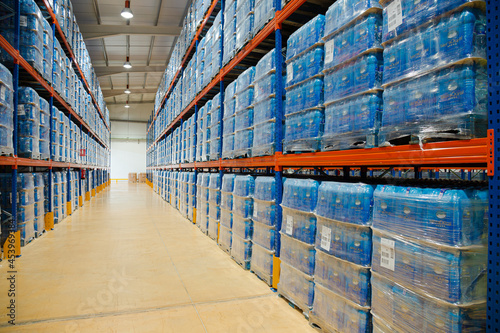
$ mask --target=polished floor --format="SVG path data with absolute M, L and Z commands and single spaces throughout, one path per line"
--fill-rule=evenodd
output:
M 314 332 L 302 314 L 293 309 L 257 277 L 241 268 L 210 239 L 201 233 L 197 227 L 183 217 L 144 184 L 118 183 L 110 186 L 49 232 L 22 249 L 22 256 L 16 260 L 16 326 L 9 325 L 7 314 L 8 299 L 7 261 L 0 262 L 0 332 L 244 332 Z

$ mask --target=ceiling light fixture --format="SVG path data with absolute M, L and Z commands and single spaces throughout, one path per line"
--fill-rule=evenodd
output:
M 129 89 L 129 85 L 127 85 L 127 87 L 125 91 L 123 92 L 126 94 L 130 94 L 131 92 Z
M 131 69 L 132 67 L 132 63 L 131 65 L 130 60 L 128 56 L 126 57 L 126 61 L 123 66 L 123 67 L 127 69 Z
M 130 105 L 128 103 L 130 102 L 127 101 L 126 105 L 123 107 L 128 108 L 130 108 Z
M 126 19 L 130 19 L 134 17 L 133 13 L 130 8 L 130 1 L 125 1 L 125 7 L 121 12 L 121 16 Z

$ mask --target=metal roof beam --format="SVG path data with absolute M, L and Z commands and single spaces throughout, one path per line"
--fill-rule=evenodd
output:
M 165 71 L 165 67 L 161 66 L 134 66 L 130 69 L 126 69 L 122 66 L 102 66 L 94 65 L 95 72 L 98 77 L 102 77 L 119 74 L 126 73 L 153 73 L 157 72 L 162 73 Z
M 103 94 L 104 98 L 108 98 L 117 96 L 126 95 L 123 89 L 102 89 Z M 146 94 L 151 93 L 155 94 L 157 92 L 157 88 L 153 88 L 147 89 L 148 88 L 144 89 L 130 89 L 132 95 L 133 94 Z
M 85 40 L 89 40 L 94 39 L 110 37 L 121 35 L 136 35 L 159 36 L 178 36 L 181 31 L 181 27 L 173 25 L 171 26 L 149 26 L 127 25 L 94 25 L 82 24 L 80 26 L 80 30 Z

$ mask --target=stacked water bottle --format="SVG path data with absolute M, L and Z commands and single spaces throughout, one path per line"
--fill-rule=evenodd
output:
M 19 37 L 19 47 L 20 55 L 37 71 L 42 74 L 44 72 L 43 59 L 43 24 L 42 20 L 43 16 L 35 1 L 30 0 L 19 1 L 20 9 L 20 17 L 19 24 L 21 33 Z M 14 16 L 8 8 L 15 8 L 13 0 L 7 0 L 2 2 L 7 6 L 0 7 L 0 17 L 7 17 L 0 21 L 0 31 L 2 36 L 12 45 L 14 45 L 15 31 Z M 0 62 L 5 63 L 12 63 L 12 58 L 2 47 L 0 50 Z
M 30 242 L 36 236 L 35 231 L 35 207 L 34 184 L 33 173 L 19 173 L 17 177 L 17 213 L 12 213 L 12 199 L 13 195 L 12 190 L 12 183 L 13 179 L 11 174 L 1 174 L 0 178 L 1 208 L 12 214 L 17 214 L 17 228 L 20 232 L 21 242 L 21 246 L 24 246 Z
M 210 143 L 211 133 L 210 129 L 211 123 L 211 116 L 210 111 L 212 102 L 210 101 L 206 103 L 204 111 L 203 122 L 203 136 L 202 157 L 202 161 L 209 161 L 210 159 L 210 150 L 211 146 Z
M 221 12 L 215 17 L 212 25 L 205 36 L 200 42 L 198 46 L 197 57 L 197 93 L 207 86 L 219 71 L 221 67 L 221 57 L 222 43 L 221 34 L 222 30 L 221 25 Z
M 34 189 L 34 229 L 36 237 L 41 236 L 45 229 L 45 192 L 44 173 L 33 173 Z
M 255 178 L 255 187 L 253 205 L 253 213 L 252 217 L 253 223 L 253 228 L 251 270 L 259 277 L 269 285 L 272 285 L 273 273 L 273 262 L 276 251 L 279 250 L 279 237 L 278 233 L 279 229 L 276 213 L 276 181 L 274 177 L 259 176 Z
M 384 64 L 384 113 L 382 118 L 381 139 L 382 144 L 414 143 L 444 139 L 466 139 L 485 136 L 487 127 L 487 85 L 486 60 L 486 18 L 480 1 L 451 0 L 447 1 L 427 1 L 422 4 L 416 5 L 411 1 L 404 0 L 399 2 L 389 1 L 384 3 L 383 22 Z M 393 15 L 397 15 L 400 20 L 393 20 Z
M 224 38 L 223 45 L 224 49 L 222 63 L 224 67 L 233 57 L 236 53 L 236 27 L 237 25 L 236 10 L 238 3 L 244 0 L 232 0 L 225 4 L 224 14 L 224 21 L 223 34 Z
M 374 230 L 372 267 L 373 271 L 372 284 L 374 327 L 383 330 L 387 327 L 408 332 L 455 331 L 464 331 L 471 327 L 485 329 L 486 309 L 487 235 L 488 193 L 487 189 L 473 188 L 464 189 L 444 188 L 419 188 L 378 185 L 374 195 L 373 226 Z
M 252 253 L 252 245 L 253 223 L 252 219 L 253 211 L 253 198 L 255 186 L 255 180 L 253 176 L 249 175 L 237 175 L 234 180 L 233 201 L 233 215 L 232 234 L 231 257 L 246 270 L 250 269 L 250 265 Z
M 40 97 L 39 100 L 40 109 L 39 132 L 39 145 L 40 159 L 44 160 L 48 160 L 50 157 L 50 104 L 44 99 Z
M 60 181 L 60 210 L 61 214 L 60 217 L 60 221 L 67 217 L 68 213 L 67 209 L 68 195 L 68 187 L 67 172 L 61 172 L 59 173 Z
M 210 160 L 217 160 L 221 158 L 221 148 L 222 126 L 221 122 L 222 118 L 222 112 L 220 100 L 220 95 L 218 94 L 211 100 L 209 113 L 210 123 L 209 131 L 210 133 Z
M 207 234 L 208 230 L 209 222 L 209 195 L 210 173 L 203 173 L 198 175 L 197 184 L 197 214 L 196 223 L 200 229 L 203 233 Z
M 256 0 L 254 11 L 254 22 L 253 27 L 252 36 L 254 36 L 274 17 L 276 10 L 274 3 L 274 0 Z
M 0 64 L 0 155 L 13 155 L 14 151 L 13 142 L 13 93 L 14 95 L 13 88 L 12 75 L 6 67 Z
M 183 217 L 187 218 L 187 197 L 188 193 L 187 184 L 187 173 L 185 172 L 179 172 L 178 175 L 178 203 L 177 208 Z
M 27 158 L 38 159 L 40 158 L 39 146 L 40 146 L 39 138 L 40 134 L 40 98 L 34 89 L 27 87 L 19 87 L 18 92 L 18 107 L 17 111 L 18 119 L 18 156 Z
M 204 134 L 206 130 L 206 115 L 208 106 L 211 104 L 211 100 L 205 104 L 205 105 L 198 109 L 197 119 L 196 146 L 196 160 L 197 162 L 202 161 L 204 142 Z
M 290 36 L 287 43 L 286 60 L 287 67 L 286 86 L 285 126 L 284 145 L 284 152 L 303 152 L 319 150 L 321 137 L 323 133 L 324 119 L 323 94 L 323 76 L 322 72 L 324 57 L 324 43 L 322 39 L 323 35 L 325 16 L 318 15 L 303 26 Z
M 235 93 L 236 91 L 238 80 L 235 80 L 226 87 L 224 97 L 224 102 L 223 137 L 222 158 L 226 159 L 230 159 L 234 158 L 235 140 L 235 121 L 236 99 Z
M 281 71 L 277 71 L 275 61 L 276 57 L 275 48 L 261 58 L 255 68 L 253 108 L 254 135 L 251 156 L 273 155 L 276 148 L 276 108 L 277 104 L 276 99 L 276 78 L 280 79 Z
M 374 186 L 360 183 L 356 184 L 332 182 L 322 182 L 318 190 L 318 199 L 315 213 L 317 218 L 317 231 L 315 245 L 316 253 L 314 283 L 315 283 L 313 309 L 310 315 L 310 322 L 322 329 L 343 332 L 349 331 L 364 332 L 369 332 L 371 328 L 371 317 L 370 313 L 371 297 L 370 271 L 372 247 L 372 234 L 370 226 L 372 222 L 372 211 Z
M 72 183 L 71 187 L 72 193 L 72 199 L 73 205 L 72 211 L 75 211 L 79 206 L 80 185 L 79 177 L 78 175 L 78 171 L 71 171 Z
M 234 138 L 234 148 L 233 157 L 250 157 L 253 144 L 253 117 L 254 110 L 253 106 L 254 88 L 253 84 L 255 73 L 255 67 L 250 67 L 239 75 L 237 79 L 235 94 L 236 99 L 235 112 L 235 123 L 234 127 L 235 131 Z
M 222 179 L 220 208 L 221 206 L 219 233 L 218 244 L 225 252 L 230 253 L 231 249 L 232 241 L 232 232 L 233 216 L 232 212 L 233 208 L 233 198 L 234 184 L 235 174 L 224 174 Z
M 240 50 L 253 36 L 254 16 L 254 0 L 238 0 L 236 7 L 236 52 Z
M 354 148 L 372 148 L 378 145 L 377 139 L 383 110 L 382 99 L 383 56 L 382 39 L 382 10 L 379 4 L 374 0 L 364 1 L 361 5 L 353 6 L 353 0 L 344 0 L 336 2 L 331 6 L 326 14 L 326 21 L 323 41 L 325 42 L 324 83 L 325 123 L 324 132 L 321 142 L 321 150 L 334 150 Z
M 187 217 L 190 221 L 194 221 L 194 210 L 196 202 L 196 177 L 197 177 L 195 172 L 188 172 L 187 175 Z
M 62 197 L 61 180 L 61 173 L 59 172 L 53 172 L 52 177 L 52 206 L 54 218 L 54 222 L 56 223 L 61 222 L 63 218 L 62 213 L 62 205 L 64 201 Z
M 52 82 L 53 68 L 53 54 L 54 46 L 53 31 L 51 26 L 47 20 L 42 17 L 43 43 L 43 70 L 42 75 L 47 82 Z
M 220 173 L 211 173 L 209 181 L 209 215 L 208 232 L 208 236 L 216 241 L 218 240 L 219 224 L 221 213 L 220 209 L 221 197 L 221 190 L 220 192 L 221 184 L 221 180 Z
M 315 245 L 316 229 L 316 217 L 313 213 L 316 206 L 319 185 L 317 181 L 306 179 L 285 179 L 283 186 L 283 198 L 282 203 L 283 215 L 281 227 L 281 247 L 280 252 L 281 266 L 280 281 L 278 285 L 278 293 L 286 298 L 305 312 L 307 314 L 313 305 L 314 291 Z

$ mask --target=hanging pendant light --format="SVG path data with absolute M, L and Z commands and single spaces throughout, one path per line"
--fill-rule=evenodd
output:
M 127 101 L 125 106 L 123 107 L 127 108 L 130 108 L 129 101 Z
M 121 16 L 126 19 L 130 19 L 134 17 L 133 13 L 130 8 L 130 1 L 125 1 L 125 7 L 121 12 Z
M 131 64 L 128 56 L 126 57 L 126 61 L 123 66 L 123 67 L 127 69 L 131 69 L 132 68 L 132 64 Z
M 123 92 L 126 94 L 130 94 L 131 92 L 129 89 L 129 85 L 127 85 L 127 87 L 125 91 Z

